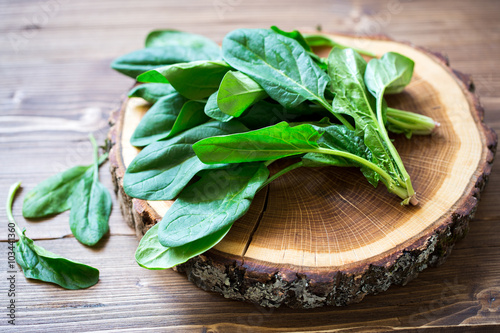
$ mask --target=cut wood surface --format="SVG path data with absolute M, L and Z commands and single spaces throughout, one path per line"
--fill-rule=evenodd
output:
M 330 305 L 340 306 L 360 301 L 368 294 L 384 291 L 392 284 L 405 284 L 426 267 L 442 263 L 455 243 L 465 235 L 476 208 L 480 194 L 489 176 L 497 143 L 497 135 L 483 124 L 483 111 L 464 76 L 452 71 L 443 57 L 413 46 L 378 37 L 353 37 L 331 34 L 332 38 L 342 44 L 365 49 L 379 56 L 389 51 L 401 53 L 415 61 L 415 75 L 403 93 L 388 97 L 389 106 L 430 116 L 442 125 L 430 136 L 414 136 L 410 141 L 402 135 L 395 137 L 395 144 L 412 178 L 420 203 L 415 207 L 399 205 L 400 198 L 389 195 L 383 186 L 373 188 L 356 169 L 327 167 L 298 169 L 279 178 L 258 194 L 248 213 L 236 222 L 227 236 L 211 250 L 177 267 L 202 289 L 218 292 L 229 298 L 251 301 L 263 306 L 278 307 L 284 304 L 292 307 L 309 308 Z M 141 98 L 126 99 L 120 110 L 112 118 L 113 127 L 110 137 L 114 146 L 111 152 L 111 168 L 119 196 L 123 213 L 140 236 L 164 216 L 173 201 L 146 201 L 128 198 L 122 187 L 122 174 L 140 150 L 130 144 L 130 138 L 149 105 Z M 329 48 L 317 50 L 324 57 L 328 56 Z M 286 161 L 271 168 L 271 172 L 280 170 Z
M 6 310 L 1 312 L 0 332 L 132 331 L 189 332 L 240 332 L 379 331 L 410 330 L 447 332 L 498 331 L 500 323 L 500 238 L 497 231 L 500 218 L 500 175 L 498 161 L 494 165 L 466 237 L 455 245 L 444 265 L 424 270 L 405 287 L 394 285 L 384 292 L 366 297 L 362 302 L 344 307 L 324 307 L 315 309 L 265 308 L 250 303 L 226 299 L 216 293 L 203 291 L 187 280 L 186 275 L 171 270 L 151 271 L 138 267 L 133 257 L 138 241 L 134 230 L 125 223 L 116 200 L 110 218 L 110 233 L 94 248 L 80 245 L 71 234 L 67 212 L 41 221 L 26 220 L 20 215 L 23 196 L 38 183 L 57 172 L 75 165 L 92 163 L 92 152 L 87 136 L 91 130 L 102 143 L 108 132 L 107 120 L 111 111 L 118 108 L 133 81 L 110 70 L 109 63 L 117 56 L 141 47 L 148 31 L 160 28 L 174 28 L 205 35 L 220 43 L 227 32 L 240 27 L 261 28 L 275 24 L 284 30 L 301 29 L 313 30 L 319 23 L 327 31 L 338 31 L 362 34 L 386 34 L 397 40 L 408 41 L 446 55 L 455 70 L 470 74 L 484 110 L 485 124 L 500 133 L 500 76 L 498 69 L 500 38 L 498 23 L 500 8 L 498 1 L 321 1 L 191 1 L 187 2 L 150 0 L 138 2 L 103 0 L 98 2 L 74 1 L 42 1 L 25 0 L 0 2 L 0 72 L 4 78 L 0 86 L 0 202 L 0 215 L 5 217 L 4 204 L 9 186 L 20 179 L 24 185 L 14 204 L 14 215 L 20 226 L 27 228 L 27 235 L 48 250 L 97 267 L 101 272 L 99 284 L 86 290 L 68 291 L 56 286 L 25 279 L 19 270 L 16 275 L 16 327 L 7 324 Z M 7 303 L 7 230 L 0 234 L 3 259 L 0 288 L 2 304 Z M 101 169 L 100 179 L 111 190 L 113 186 L 106 164 Z M 381 187 L 378 192 L 389 202 L 398 205 L 398 200 Z

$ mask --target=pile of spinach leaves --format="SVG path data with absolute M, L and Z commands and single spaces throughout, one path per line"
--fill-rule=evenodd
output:
M 437 125 L 431 118 L 410 112 L 387 107 L 384 96 L 401 92 L 412 78 L 414 64 L 411 59 L 393 52 L 386 53 L 379 59 L 372 54 L 340 45 L 326 35 L 302 35 L 299 31 L 287 32 L 273 26 L 269 29 L 239 29 L 231 32 L 223 39 L 222 48 L 203 36 L 170 30 L 153 32 L 146 38 L 146 47 L 118 58 L 111 64 L 114 69 L 142 83 L 131 90 L 129 97 L 140 97 L 153 104 L 132 135 L 131 144 L 142 149 L 127 168 L 123 181 L 124 190 L 131 197 L 149 200 L 176 200 L 161 221 L 149 230 L 140 242 L 135 257 L 140 266 L 150 269 L 166 269 L 182 263 L 216 245 L 227 233 L 235 221 L 247 212 L 256 193 L 279 176 L 296 168 L 334 166 L 357 167 L 374 187 L 381 181 L 390 192 L 400 197 L 403 204 L 418 204 L 410 178 L 388 134 L 388 130 L 408 136 L 430 134 Z M 300 161 L 271 176 L 267 167 L 274 161 L 292 156 L 300 157 Z M 327 59 L 314 54 L 313 47 L 334 46 Z M 368 63 L 359 52 L 374 57 Z

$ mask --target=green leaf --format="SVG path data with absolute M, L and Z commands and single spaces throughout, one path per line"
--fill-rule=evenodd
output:
M 210 165 L 202 163 L 192 150 L 192 144 L 207 137 L 243 132 L 249 130 L 237 121 L 231 121 L 227 123 L 209 122 L 186 131 L 170 139 L 153 143 L 144 148 L 134 159 L 128 167 L 124 176 L 123 183 L 125 192 L 132 197 L 148 200 L 173 200 L 195 175 L 201 170 L 226 167 L 226 164 Z
M 15 259 L 22 269 L 25 277 L 53 283 L 57 284 L 66 289 L 76 289 L 87 288 L 96 284 L 99 279 L 99 271 L 93 267 L 61 257 L 42 248 L 34 244 L 32 240 L 25 235 L 25 231 L 21 231 L 14 219 L 12 212 L 12 204 L 16 193 L 21 184 L 20 182 L 11 185 L 7 196 L 6 213 L 10 228 L 12 224 L 20 240 L 15 244 L 14 251 Z
M 90 166 L 76 166 L 55 175 L 41 182 L 25 195 L 23 206 L 23 216 L 27 218 L 38 218 L 60 213 L 71 208 L 71 202 L 70 197 L 76 187 L 81 180 L 88 177 L 92 177 L 93 170 Z M 102 164 L 107 158 L 107 153 L 100 157 L 99 163 Z
M 208 250 L 221 241 L 230 230 L 231 225 L 203 238 L 194 241 L 178 247 L 165 247 L 160 244 L 158 238 L 158 230 L 159 224 L 156 224 L 144 235 L 140 242 L 135 255 L 136 260 L 139 265 L 147 269 L 156 270 L 167 269 L 183 263 L 192 258 Z
M 173 30 L 157 30 L 149 33 L 144 44 L 148 47 L 182 46 L 209 56 L 207 59 L 220 59 L 221 55 L 220 47 L 213 41 L 201 35 L 179 31 Z
M 229 121 L 234 118 L 234 117 L 222 112 L 217 104 L 217 99 L 218 91 L 217 91 L 211 95 L 210 96 L 207 101 L 204 111 L 206 115 L 213 119 L 223 122 L 225 122 Z
M 195 241 L 225 229 L 232 225 L 234 221 L 244 215 L 248 210 L 256 192 L 269 176 L 269 171 L 263 163 L 246 163 L 229 169 L 205 171 L 200 180 L 184 189 L 159 224 L 158 238 L 161 245 L 168 247 L 178 247 Z
M 186 130 L 194 127 L 204 123 L 210 119 L 210 118 L 204 114 L 205 103 L 200 102 L 191 100 L 186 102 L 183 106 L 178 115 L 167 137 L 168 138 L 172 137 Z
M 150 47 L 134 51 L 119 57 L 112 62 L 111 67 L 115 70 L 123 74 L 134 78 L 143 73 L 154 69 L 163 66 L 180 63 L 202 60 L 216 60 L 220 58 L 220 55 L 216 54 L 211 50 L 200 49 L 182 45 L 166 45 L 159 47 Z
M 146 83 L 138 85 L 131 90 L 128 95 L 130 97 L 138 97 L 142 98 L 148 102 L 152 104 L 156 103 L 160 99 L 168 95 L 175 93 L 175 91 L 170 84 L 158 83 Z
M 99 272 L 96 268 L 61 257 L 38 246 L 29 238 L 23 233 L 15 247 L 15 256 L 16 262 L 20 265 L 23 270 L 25 277 L 53 283 L 67 289 L 81 289 L 90 287 L 96 284 L 99 279 Z
M 235 117 L 239 117 L 248 107 L 267 97 L 267 94 L 262 87 L 248 76 L 241 72 L 235 71 L 228 71 L 223 78 L 218 91 L 217 98 L 217 104 L 221 111 L 226 114 Z
M 215 163 L 235 163 L 272 160 L 300 154 L 314 150 L 318 147 L 317 141 L 321 135 L 318 131 L 308 124 L 299 125 L 291 128 L 287 122 L 282 122 L 275 125 L 248 132 L 217 137 L 212 137 L 199 141 L 193 145 L 193 149 L 202 162 L 210 164 Z
M 82 179 L 73 193 L 71 197 L 71 208 L 69 220 L 70 228 L 75 238 L 83 244 L 91 246 L 96 244 L 109 229 L 109 218 L 112 206 L 112 200 L 109 191 L 99 182 L 98 173 L 98 147 L 93 136 L 90 134 L 90 139 L 94 148 L 94 160 L 92 177 Z
M 351 48 L 360 54 L 366 55 L 372 57 L 377 57 L 374 53 L 364 50 L 354 48 L 342 45 L 333 40 L 330 36 L 322 34 L 304 34 L 303 37 L 307 44 L 313 47 L 324 47 L 322 46 L 331 47 L 335 47 L 341 49 Z
M 287 32 L 280 29 L 276 26 L 271 26 L 271 30 L 286 37 L 291 38 L 295 40 L 307 51 L 312 51 L 311 47 L 310 46 L 299 31 L 295 30 L 291 31 L 292 32 Z
M 223 57 L 230 66 L 248 75 L 259 84 L 266 91 L 269 96 L 287 108 L 294 108 L 306 100 L 324 102 L 324 91 L 329 79 L 325 72 L 320 69 L 309 56 L 299 42 L 266 29 L 239 29 L 229 33 L 224 39 L 222 47 Z
M 182 95 L 189 99 L 196 100 L 205 98 L 217 91 L 223 77 L 230 68 L 224 61 L 193 61 L 189 62 L 166 66 L 149 71 L 137 77 L 138 82 L 146 82 L 169 83 Z
M 151 107 L 146 113 L 136 128 L 130 140 L 131 144 L 137 147 L 142 147 L 159 140 L 166 138 L 169 134 L 184 104 L 187 100 L 182 96 L 176 93 L 169 95 L 162 98 Z
M 372 59 L 368 64 L 364 77 L 368 89 L 372 94 L 372 95 L 378 98 L 384 94 L 392 94 L 401 92 L 410 82 L 413 74 L 414 62 L 410 59 L 400 54 L 392 52 L 387 52 L 379 59 Z

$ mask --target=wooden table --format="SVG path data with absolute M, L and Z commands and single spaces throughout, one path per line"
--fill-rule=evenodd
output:
M 275 24 L 284 29 L 302 28 L 310 30 L 320 24 L 325 31 L 354 32 L 361 34 L 386 34 L 397 40 L 404 40 L 446 54 L 455 69 L 471 74 L 486 111 L 486 123 L 500 133 L 500 76 L 498 68 L 500 49 L 500 3 L 496 1 L 334 1 L 254 1 L 232 0 L 194 1 L 125 1 L 111 0 L 93 1 L 39 0 L 0 1 L 0 108 L 0 196 L 2 221 L 6 221 L 4 207 L 8 186 L 22 179 L 24 188 L 14 204 L 14 213 L 18 222 L 37 243 L 49 250 L 100 268 L 100 282 L 90 289 L 75 291 L 64 290 L 53 285 L 26 280 L 20 271 L 15 274 L 16 332 L 103 331 L 108 330 L 202 332 L 254 332 L 356 330 L 380 331 L 415 328 L 449 332 L 500 328 L 500 291 L 500 167 L 495 165 L 467 237 L 458 243 L 446 263 L 438 268 L 427 269 L 405 287 L 394 286 L 380 295 L 367 297 L 362 303 L 344 308 L 324 308 L 311 310 L 265 309 L 202 291 L 187 281 L 185 276 L 172 271 L 148 271 L 135 264 L 134 252 L 138 242 L 133 231 L 124 223 L 117 203 L 113 208 L 110 223 L 111 233 L 93 249 L 83 246 L 71 235 L 67 212 L 41 221 L 26 221 L 21 214 L 22 197 L 36 184 L 54 173 L 78 164 L 88 164 L 93 159 L 87 132 L 93 132 L 102 141 L 108 130 L 107 119 L 133 81 L 109 69 L 112 58 L 141 47 L 147 32 L 159 28 L 171 28 L 204 34 L 220 43 L 226 32 L 239 27 L 266 27 Z M 7 230 L 5 224 L 0 236 L 2 242 L 0 331 L 15 331 L 7 322 Z M 108 188 L 113 189 L 108 168 L 102 167 L 100 179 Z

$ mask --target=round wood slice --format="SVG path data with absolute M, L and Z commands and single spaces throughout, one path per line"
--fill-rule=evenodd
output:
M 479 195 L 489 176 L 497 142 L 497 135 L 483 123 L 483 110 L 473 92 L 474 86 L 467 76 L 452 70 L 444 57 L 406 43 L 395 42 L 385 37 L 362 37 L 332 35 L 339 43 L 371 51 L 379 56 L 388 51 L 398 52 L 415 60 L 415 73 L 412 81 L 403 93 L 387 98 L 390 106 L 431 116 L 442 125 L 430 136 L 414 136 L 410 141 L 400 134 L 392 136 L 410 175 L 419 200 L 419 206 L 400 206 L 401 199 L 389 193 L 381 183 L 376 189 L 368 183 L 358 169 L 329 167 L 297 169 L 279 178 L 256 196 L 248 213 L 236 222 L 229 233 L 216 247 L 178 267 L 178 271 L 185 272 L 190 280 L 203 289 L 218 292 L 229 298 L 254 302 L 263 306 L 276 307 L 283 305 L 301 308 L 310 308 L 328 305 L 340 306 L 359 301 L 367 294 L 374 294 L 385 290 L 392 284 L 404 285 L 426 267 L 442 263 L 457 240 L 464 236 L 478 203 Z M 125 100 L 121 109 L 113 114 L 110 136 L 113 145 L 110 158 L 115 187 L 124 217 L 140 237 L 164 215 L 172 202 L 148 202 L 128 197 L 123 191 L 122 180 L 126 168 L 139 151 L 128 143 L 132 133 L 149 106 L 144 100 L 133 98 Z M 325 57 L 329 50 L 319 50 Z

